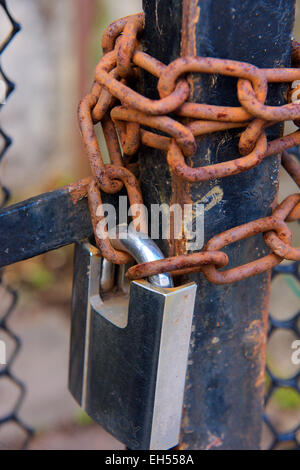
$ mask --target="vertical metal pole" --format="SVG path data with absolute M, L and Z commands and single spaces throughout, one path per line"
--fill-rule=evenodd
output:
M 77 42 L 77 61 L 78 67 L 77 71 L 78 81 L 78 101 L 88 92 L 89 88 L 90 78 L 92 74 L 88 52 L 91 37 L 93 18 L 95 14 L 96 7 L 95 0 L 76 0 L 76 21 L 75 30 Z M 78 176 L 89 174 L 89 167 L 87 159 L 83 157 L 83 151 L 82 140 L 79 131 L 76 135 L 78 139 L 78 148 L 75 171 Z M 97 10 L 101 10 L 102 6 L 101 4 L 97 6 Z
M 194 317 L 194 330 L 190 348 L 180 449 L 256 449 L 260 443 L 264 387 L 266 331 L 270 274 L 263 274 L 231 285 L 217 286 L 210 284 L 202 274 L 189 276 L 198 283 L 198 294 Z M 146 17 L 145 40 L 144 44 L 146 51 L 167 64 L 180 55 L 210 56 L 245 61 L 261 67 L 289 66 L 291 50 L 290 42 L 294 16 L 294 0 L 271 2 L 267 0 L 173 0 L 166 2 L 158 0 L 144 0 L 143 4 Z M 270 157 L 257 167 L 243 174 L 198 184 L 187 184 L 169 173 L 165 153 L 144 147 L 140 153 L 142 191 L 147 205 L 154 203 L 176 203 L 205 202 L 205 241 L 214 235 L 232 227 L 269 214 L 277 194 L 278 172 L 278 156 Z M 229 105 L 238 105 L 236 94 L 236 80 L 227 77 L 197 74 L 190 79 L 192 101 Z M 196 154 L 189 161 L 190 166 L 199 166 L 238 158 L 238 130 L 206 135 L 199 140 Z M 265 255 L 267 250 L 262 236 L 259 235 L 227 247 L 232 267 Z M 284 103 L 285 85 L 271 85 L 267 102 L 274 105 Z M 177 254 L 185 252 L 184 242 L 174 243 L 170 241 L 160 242 L 165 254 Z M 142 91 L 149 97 L 156 97 L 154 79 L 145 74 Z M 279 136 L 283 128 L 279 125 L 268 134 L 271 139 Z

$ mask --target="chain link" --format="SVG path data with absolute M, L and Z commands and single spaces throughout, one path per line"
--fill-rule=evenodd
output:
M 137 36 L 143 31 L 144 17 L 142 13 L 117 20 L 108 27 L 103 36 L 102 45 L 104 54 L 95 71 L 95 80 L 91 92 L 79 104 L 79 120 L 85 148 L 91 167 L 93 177 L 88 193 L 90 207 L 96 241 L 104 257 L 115 263 L 122 264 L 128 262 L 128 255 L 114 250 L 108 238 L 100 240 L 96 232 L 97 223 L 104 217 L 103 213 L 96 215 L 97 207 L 101 206 L 101 192 L 116 193 L 125 185 L 131 204 L 143 202 L 137 179 L 130 170 L 130 157 L 136 153 L 140 143 L 166 152 L 169 168 L 175 175 L 191 183 L 226 177 L 246 171 L 258 165 L 264 158 L 282 152 L 282 163 L 299 187 L 300 179 L 300 166 L 285 150 L 300 143 L 300 130 L 267 143 L 265 128 L 286 120 L 300 121 L 300 104 L 297 100 L 281 106 L 265 106 L 269 83 L 286 82 L 291 89 L 293 81 L 300 80 L 300 70 L 296 68 L 263 69 L 244 62 L 204 57 L 181 57 L 166 65 L 142 51 Z M 200 253 L 194 253 L 131 267 L 126 274 L 129 279 L 137 279 L 168 271 L 179 274 L 201 271 L 212 283 L 221 284 L 235 282 L 268 270 L 279 264 L 284 259 L 300 260 L 300 248 L 291 248 L 291 234 L 285 222 L 300 219 L 300 195 L 290 195 L 275 209 L 270 217 L 265 217 L 231 229 L 213 237 Z M 240 107 L 219 106 L 188 102 L 190 89 L 185 76 L 190 73 L 220 74 L 237 78 L 237 95 Z M 241 127 L 239 146 L 241 157 L 230 161 L 195 168 L 188 165 L 185 159 L 196 152 L 196 137 L 217 131 Z M 229 262 L 227 255 L 220 250 L 231 243 L 257 234 L 262 233 L 271 253 L 265 257 L 225 271 L 218 271 Z M 133 89 L 141 68 L 158 78 L 157 88 L 160 99 L 154 100 L 146 98 Z M 110 157 L 110 164 L 104 164 L 94 128 L 97 123 L 101 123 Z M 298 44 L 292 41 L 292 60 L 296 67 L 300 64 L 300 49 Z M 188 124 L 184 124 L 173 117 L 189 118 Z M 289 94 L 292 100 L 298 93 L 297 87 Z

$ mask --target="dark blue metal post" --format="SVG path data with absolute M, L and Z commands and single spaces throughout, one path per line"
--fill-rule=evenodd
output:
M 254 449 L 259 447 L 261 434 L 264 387 L 266 331 L 270 275 L 266 273 L 231 285 L 217 286 L 210 284 L 201 274 L 191 275 L 190 279 L 198 282 L 198 295 L 194 318 L 194 333 L 191 341 L 180 449 Z M 146 15 L 146 25 L 144 43 L 147 52 L 167 64 L 181 55 L 211 56 L 248 62 L 261 67 L 278 67 L 290 65 L 291 47 L 291 36 L 294 18 L 294 0 L 271 2 L 267 0 L 172 0 L 165 2 L 158 0 L 144 0 L 143 4 Z M 195 184 L 187 184 L 169 173 L 166 157 L 162 152 L 143 148 L 140 155 L 143 194 L 146 204 L 168 202 L 186 203 L 201 201 L 211 192 L 218 194 L 217 203 L 207 205 L 205 213 L 205 240 L 229 228 L 270 214 L 272 204 L 277 194 L 278 156 L 271 157 L 255 168 L 245 173 L 218 180 Z M 199 140 L 196 154 L 191 158 L 189 164 L 194 167 L 233 159 L 239 156 L 238 147 L 238 131 L 233 130 L 205 136 Z M 228 77 L 196 74 L 192 80 L 191 101 L 237 106 L 236 80 Z M 259 235 L 230 246 L 227 251 L 233 267 L 265 255 L 266 250 L 262 235 Z M 286 86 L 275 85 L 270 87 L 268 102 L 272 104 L 284 103 Z M 184 244 L 162 243 L 165 254 L 179 254 L 186 250 Z M 153 77 L 144 76 L 144 92 L 150 97 L 154 97 Z M 277 126 L 269 137 L 274 138 L 280 135 L 282 126 Z

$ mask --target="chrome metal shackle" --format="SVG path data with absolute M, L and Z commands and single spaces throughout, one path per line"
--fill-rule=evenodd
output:
M 113 229 L 109 233 L 110 240 L 112 245 L 115 249 L 129 253 L 134 258 L 137 263 L 141 263 L 154 261 L 164 259 L 164 255 L 154 241 L 149 238 L 146 234 L 137 231 L 126 224 L 120 224 Z M 162 273 L 149 277 L 149 282 L 157 287 L 166 288 L 170 288 L 174 286 L 172 278 L 169 273 Z

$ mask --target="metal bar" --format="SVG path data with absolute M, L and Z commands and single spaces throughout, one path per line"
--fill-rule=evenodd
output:
M 270 274 L 263 274 L 226 286 L 215 286 L 206 281 L 201 274 L 189 275 L 198 285 L 197 303 L 194 315 L 194 332 L 190 348 L 189 370 L 187 375 L 180 449 L 259 449 L 262 421 L 265 368 L 265 350 Z M 289 66 L 291 50 L 290 42 L 294 16 L 294 0 L 271 2 L 264 0 L 230 0 L 173 0 L 166 2 L 155 0 L 144 0 L 143 4 L 146 16 L 145 47 L 149 53 L 166 64 L 181 55 L 209 56 L 245 61 L 261 67 L 274 67 Z M 205 206 L 205 241 L 214 235 L 232 227 L 270 214 L 272 205 L 277 195 L 278 171 L 278 156 L 271 157 L 252 170 L 235 176 L 198 184 L 187 184 L 169 173 L 165 155 L 161 152 L 143 147 L 140 157 L 142 193 L 147 206 L 153 203 L 189 203 L 203 202 Z M 236 80 L 227 77 L 196 74 L 190 78 L 191 100 L 214 104 L 237 105 Z M 238 156 L 238 131 L 230 130 L 203 137 L 199 140 L 196 154 L 190 159 L 189 164 L 194 167 L 233 159 Z M 261 234 L 228 247 L 231 265 L 237 265 L 263 256 L 267 251 Z M 286 86 L 274 84 L 269 87 L 268 103 L 275 105 L 284 103 Z M 173 255 L 186 252 L 184 241 L 161 241 L 161 247 L 165 254 Z M 153 79 L 145 74 L 142 91 L 153 99 Z M 280 125 L 268 135 L 275 139 L 281 134 L 282 129 Z
M 89 177 L 74 184 L 32 198 L 17 204 L 8 207 L 0 211 L 0 267 L 20 261 L 92 236 L 93 234 L 86 193 Z M 116 196 L 103 193 L 103 202 L 117 204 Z

